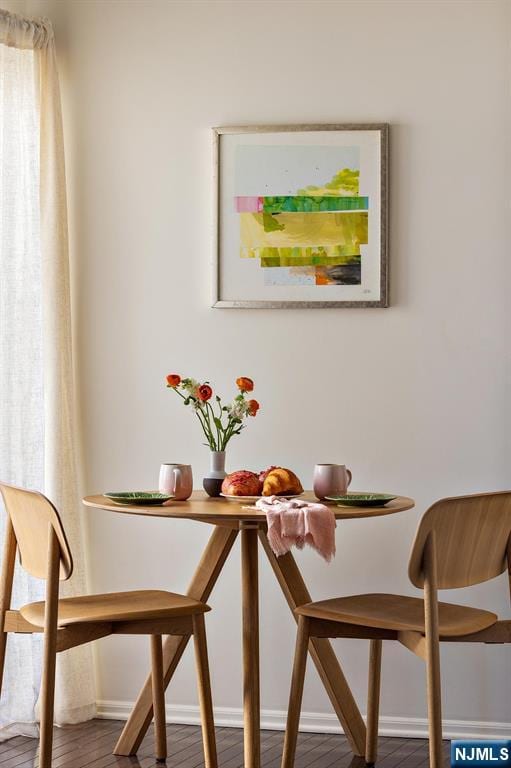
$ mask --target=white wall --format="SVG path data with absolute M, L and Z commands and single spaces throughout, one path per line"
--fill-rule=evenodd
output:
M 297 555 L 314 597 L 373 590 L 414 593 L 406 578 L 407 555 L 417 519 L 431 501 L 444 495 L 510 487 L 510 418 L 509 288 L 510 276 L 510 3 L 503 0 L 261 1 L 74 0 L 49 4 L 57 29 L 66 118 L 79 371 L 87 491 L 155 486 L 160 461 L 192 462 L 198 487 L 208 459 L 197 423 L 163 384 L 169 371 L 210 379 L 222 394 L 230 395 L 236 375 L 252 375 L 262 411 L 229 451 L 229 470 L 279 463 L 293 467 L 309 487 L 315 461 L 344 461 L 354 470 L 354 488 L 394 491 L 416 497 L 417 511 L 371 521 L 345 522 L 338 527 L 338 558 L 328 567 L 311 552 Z M 383 310 L 247 311 L 210 310 L 211 186 L 210 127 L 217 124 L 388 121 L 391 125 L 391 309 Z M 183 591 L 209 533 L 205 524 L 145 519 L 88 511 L 90 572 L 94 591 L 160 586 Z M 445 719 L 511 723 L 509 647 L 449 647 L 443 650 Z M 215 610 L 208 619 L 216 706 L 239 708 L 241 700 L 239 584 L 239 550 L 235 551 L 210 602 Z M 286 709 L 294 636 L 293 621 L 266 564 L 261 561 L 262 701 L 265 710 Z M 148 668 L 148 651 L 142 639 L 112 639 L 98 644 L 99 696 L 102 701 L 133 701 Z M 423 663 L 401 647 L 385 646 L 382 713 L 389 718 L 426 716 Z M 336 643 L 361 708 L 365 710 L 366 643 Z M 510 617 L 505 578 L 451 598 L 486 607 Z M 168 692 L 169 704 L 196 704 L 191 656 L 188 652 Z M 331 713 L 329 702 L 311 665 L 303 706 L 308 713 Z

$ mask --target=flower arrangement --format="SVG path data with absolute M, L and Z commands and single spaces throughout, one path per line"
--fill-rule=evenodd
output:
M 248 416 L 255 417 L 260 407 L 259 403 L 253 399 L 246 399 L 246 395 L 254 390 L 254 382 L 249 377 L 241 377 L 236 380 L 239 393 L 229 405 L 223 405 L 220 397 L 215 394 L 216 407 L 212 406 L 213 390 L 208 382 L 200 383 L 191 378 L 182 378 L 176 374 L 169 374 L 166 378 L 168 388 L 173 389 L 183 400 L 185 406 L 190 406 L 197 416 L 211 451 L 225 451 L 227 445 L 232 437 L 239 434 L 245 426 L 242 422 Z

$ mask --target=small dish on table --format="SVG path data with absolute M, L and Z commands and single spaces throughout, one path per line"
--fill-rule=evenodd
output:
M 327 501 L 335 503 L 339 506 L 366 507 L 371 507 L 384 506 L 398 497 L 394 495 L 378 493 L 358 493 L 352 492 L 344 495 L 332 496 L 325 497 Z
M 155 506 L 162 505 L 174 498 L 172 495 L 164 494 L 157 492 L 133 491 L 131 492 L 110 492 L 104 493 L 105 497 L 117 504 L 123 505 L 144 506 Z

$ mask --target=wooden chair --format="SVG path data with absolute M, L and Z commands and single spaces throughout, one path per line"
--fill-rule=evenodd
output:
M 282 764 L 282 768 L 292 768 L 295 756 L 309 637 L 370 639 L 370 646 L 365 763 L 374 765 L 377 754 L 378 725 L 382 640 L 396 640 L 427 662 L 430 768 L 439 768 L 443 765 L 439 642 L 511 643 L 511 621 L 499 621 L 497 615 L 486 610 L 438 602 L 436 589 L 452 589 L 471 586 L 496 577 L 508 569 L 511 592 L 511 491 L 443 499 L 432 505 L 421 519 L 411 553 L 408 573 L 412 584 L 424 590 L 424 599 L 388 594 L 369 594 L 337 598 L 310 603 L 297 608 L 298 632 Z
M 44 633 L 44 648 L 41 699 L 40 747 L 39 768 L 51 768 L 56 654 L 76 646 L 113 634 L 146 634 L 151 636 L 152 681 L 156 752 L 157 761 L 165 761 L 167 754 L 162 646 L 162 635 L 193 635 L 194 641 L 206 768 L 216 768 L 217 760 L 204 619 L 208 606 L 189 597 L 164 591 L 146 590 L 59 599 L 59 580 L 69 579 L 73 569 L 72 556 L 58 512 L 49 500 L 42 494 L 0 483 L 7 513 L 6 534 L 1 574 L 0 595 L 0 693 L 3 674 L 7 636 L 9 632 Z M 21 566 L 34 577 L 46 579 L 46 601 L 26 605 L 16 612 L 10 608 L 16 550 L 19 550 Z

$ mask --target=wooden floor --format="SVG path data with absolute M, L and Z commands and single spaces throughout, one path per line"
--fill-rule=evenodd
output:
M 152 756 L 153 736 L 151 728 L 136 757 L 115 757 L 111 752 L 123 725 L 120 721 L 94 720 L 80 725 L 55 729 L 52 768 L 151 768 L 158 765 Z M 365 768 L 363 759 L 353 757 L 346 740 L 343 736 L 309 733 L 301 733 L 299 739 L 295 768 Z M 427 740 L 407 739 L 381 737 L 379 744 L 378 768 L 426 768 L 428 764 Z M 168 725 L 167 730 L 169 754 L 167 768 L 202 768 L 203 758 L 200 727 L 193 726 Z M 37 743 L 33 738 L 17 737 L 0 744 L 0 768 L 37 768 Z M 220 768 L 243 768 L 242 729 L 217 728 L 217 743 Z M 283 733 L 278 731 L 262 731 L 262 767 L 267 768 L 279 768 L 282 753 Z M 448 766 L 449 742 L 444 742 L 446 762 Z

